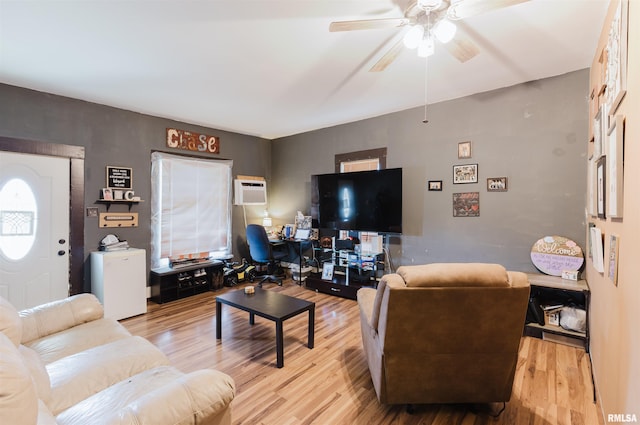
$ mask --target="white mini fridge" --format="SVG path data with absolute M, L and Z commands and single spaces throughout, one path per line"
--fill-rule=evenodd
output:
M 100 301 L 104 308 L 105 316 L 118 320 L 146 313 L 147 309 L 146 270 L 146 253 L 144 249 L 135 249 L 131 248 L 126 250 L 107 252 L 99 251 L 91 253 L 91 291 Z

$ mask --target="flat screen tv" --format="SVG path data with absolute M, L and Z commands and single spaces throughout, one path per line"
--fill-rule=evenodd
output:
M 318 175 L 314 176 L 316 194 L 319 226 L 324 229 L 339 230 L 370 231 L 382 233 L 402 233 L 402 168 L 380 170 Z

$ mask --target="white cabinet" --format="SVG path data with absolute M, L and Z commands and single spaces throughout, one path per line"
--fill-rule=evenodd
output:
M 144 249 L 128 249 L 128 250 L 108 252 L 91 252 L 91 282 L 92 292 L 101 302 L 104 308 L 105 316 L 118 320 L 146 313 L 147 309 L 146 290 L 146 253 Z

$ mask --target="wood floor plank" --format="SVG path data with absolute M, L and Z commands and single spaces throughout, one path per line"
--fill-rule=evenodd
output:
M 589 356 L 581 349 L 528 337 L 521 340 L 512 398 L 498 419 L 491 416 L 502 408 L 502 404 L 480 405 L 416 405 L 413 414 L 408 413 L 405 406 L 384 406 L 377 401 L 361 342 L 358 307 L 354 301 L 314 292 L 287 280 L 283 286 L 265 285 L 265 289 L 316 302 L 315 343 L 313 350 L 307 347 L 307 315 L 302 314 L 284 322 L 284 368 L 276 368 L 275 326 L 273 322 L 257 317 L 254 326 L 249 324 L 247 313 L 227 306 L 222 307 L 222 339 L 217 341 L 215 333 L 216 326 L 215 295 L 240 288 L 246 285 L 203 294 L 161 305 L 149 302 L 147 314 L 124 320 L 122 324 L 132 333 L 147 338 L 166 354 L 175 366 L 187 372 L 203 368 L 213 368 L 229 374 L 236 381 L 237 393 L 232 406 L 233 424 L 293 425 L 308 424 L 471 425 L 604 425 L 599 404 L 594 404 Z

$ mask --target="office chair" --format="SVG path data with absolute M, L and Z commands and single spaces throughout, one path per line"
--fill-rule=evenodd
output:
M 274 252 L 268 238 L 266 231 L 263 226 L 255 224 L 249 224 L 246 229 L 246 235 L 251 257 L 254 262 L 267 265 L 267 273 L 258 284 L 258 287 L 262 287 L 262 284 L 266 281 L 276 283 L 281 287 L 283 278 L 275 274 L 281 260 L 288 255 L 284 252 Z

